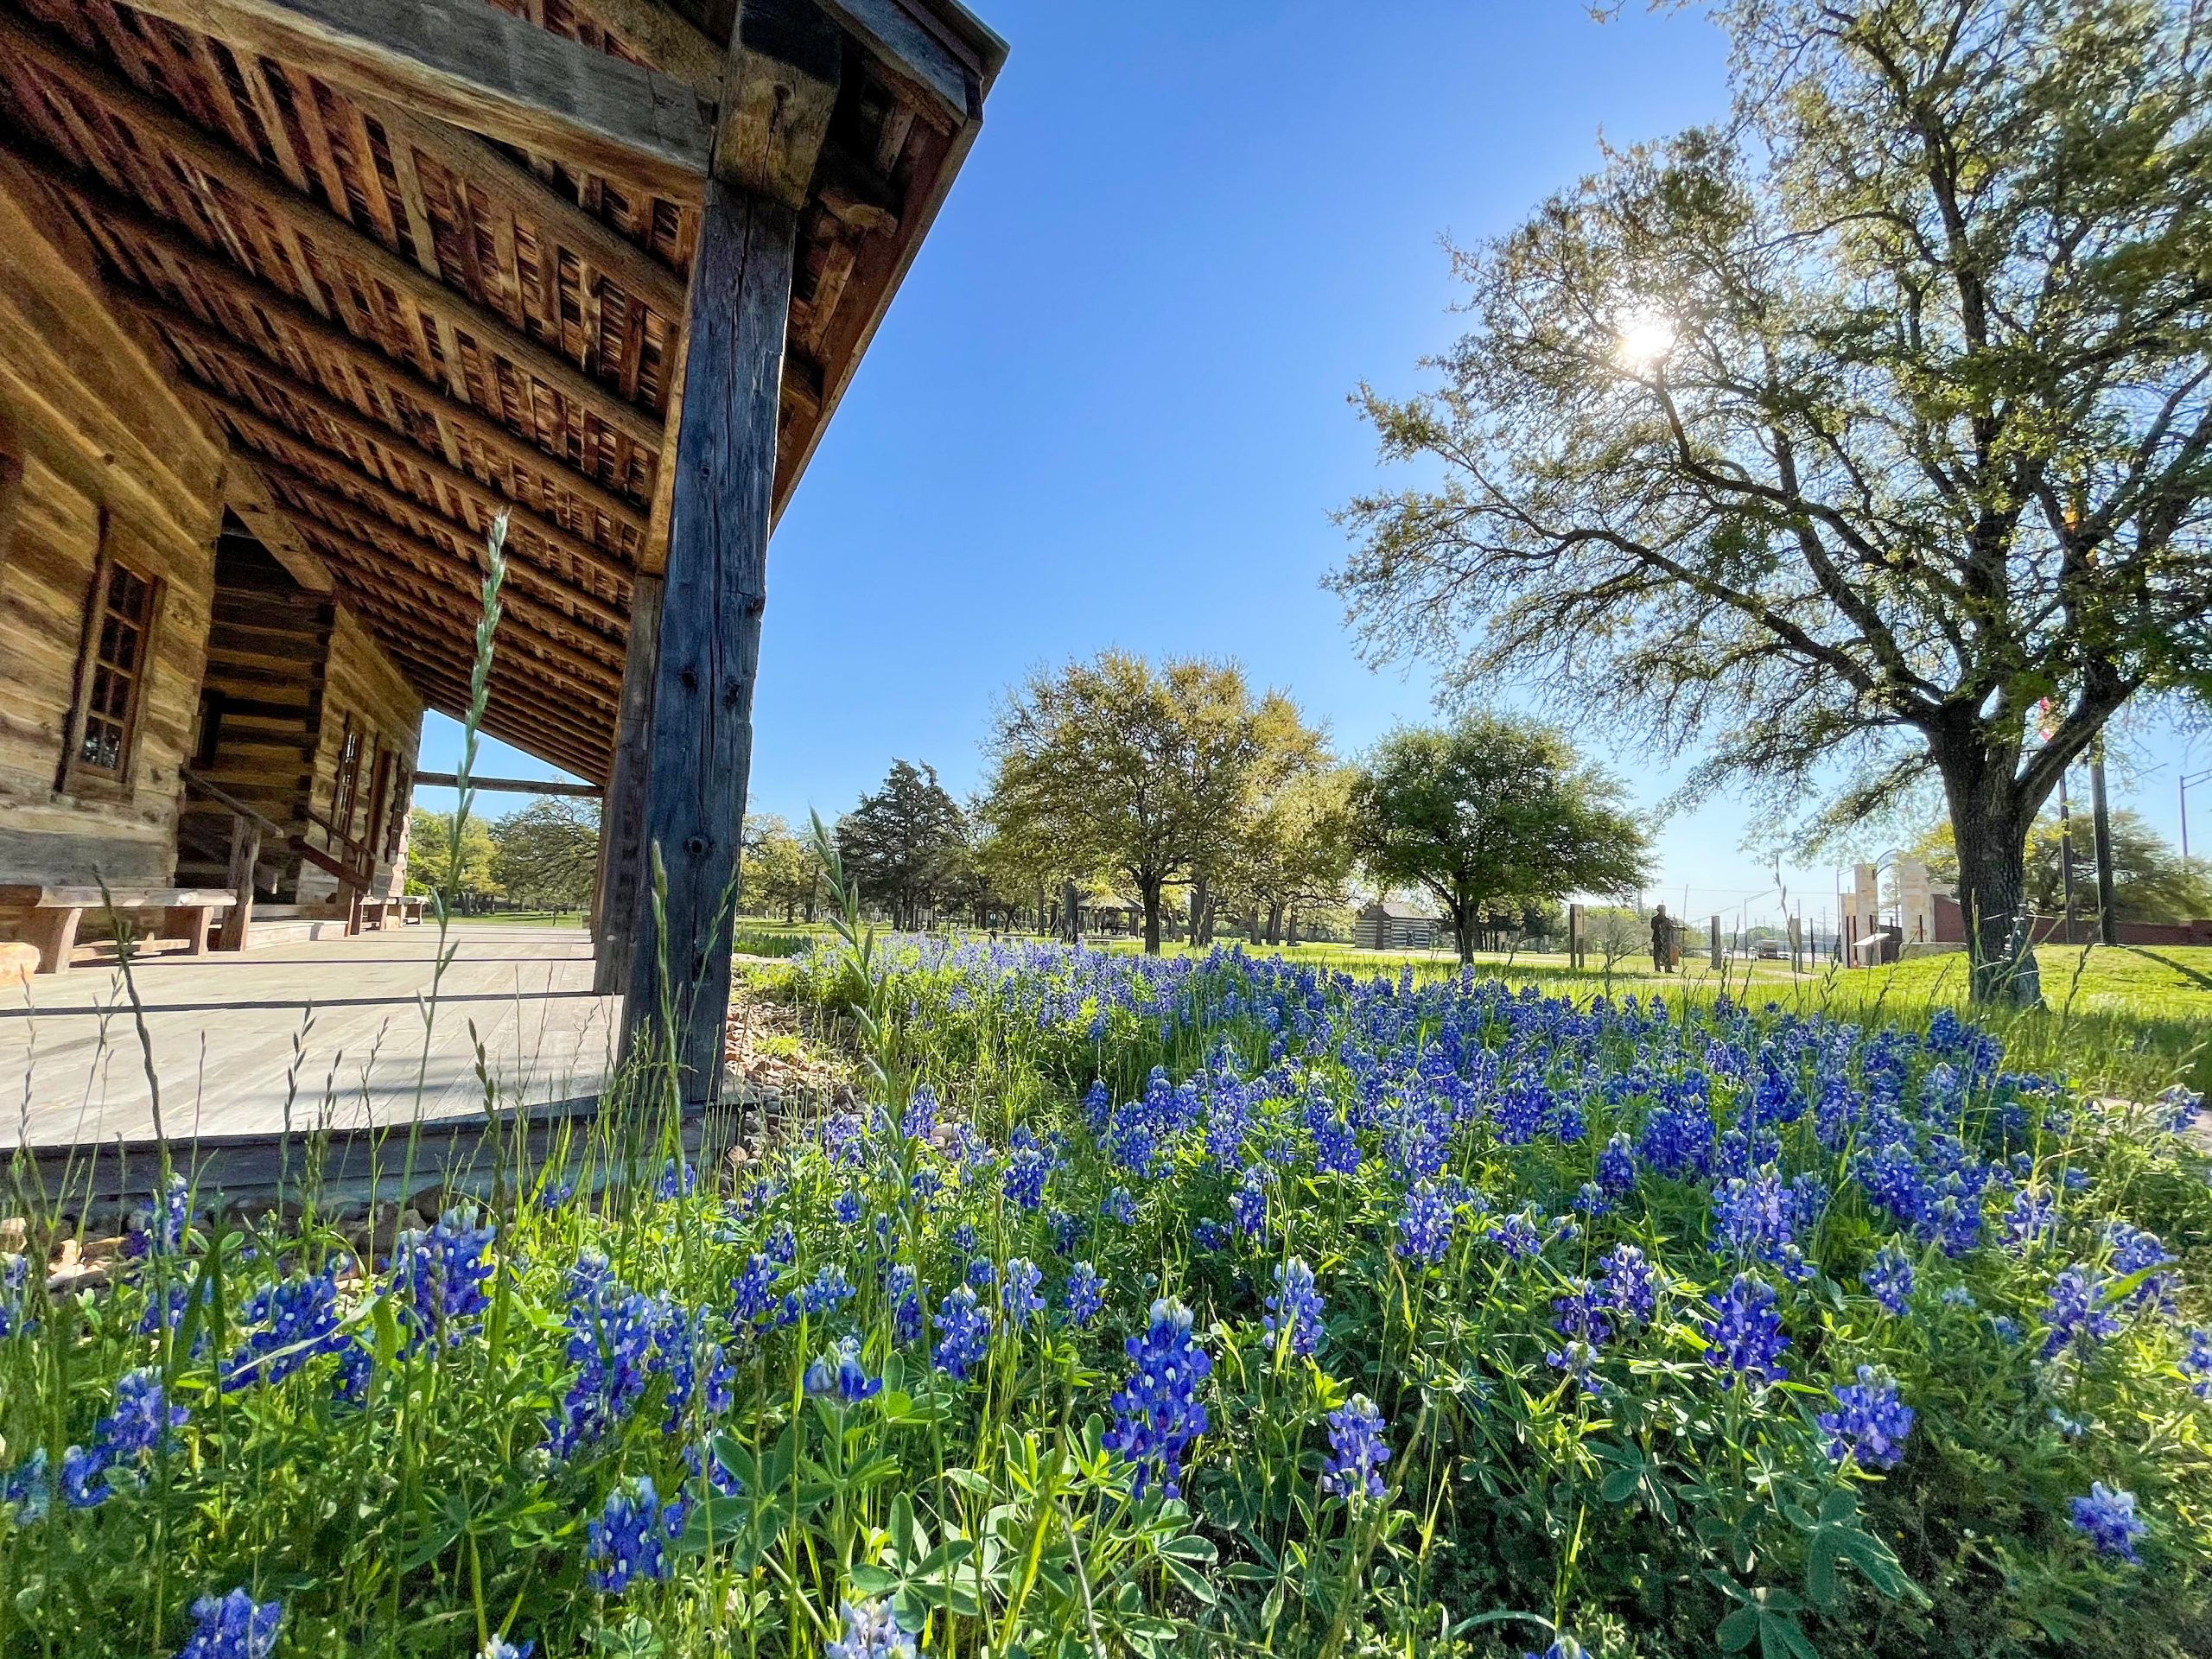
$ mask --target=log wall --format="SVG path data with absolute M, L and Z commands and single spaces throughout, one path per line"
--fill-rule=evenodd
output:
M 313 812 L 326 823 L 334 823 L 340 781 L 341 763 L 348 726 L 360 736 L 359 766 L 352 811 L 340 829 L 373 851 L 375 871 L 371 893 L 396 896 L 404 888 L 406 799 L 414 771 L 424 704 L 355 614 L 341 604 L 336 610 L 325 673 L 321 721 L 313 769 Z M 334 896 L 338 883 L 328 873 L 309 866 L 297 878 L 300 902 L 315 902 Z M 377 784 L 380 772 L 385 779 L 380 798 Z
M 17 177 L 0 168 L 0 472 L 9 499 L 0 516 L 0 880 L 55 882 L 168 880 L 174 867 L 181 766 L 189 757 L 208 629 L 224 452 L 169 385 L 154 355 L 102 301 L 88 249 L 70 244 L 26 206 Z M 124 779 L 76 779 L 60 787 L 93 574 L 104 544 L 110 554 L 159 583 L 134 740 Z

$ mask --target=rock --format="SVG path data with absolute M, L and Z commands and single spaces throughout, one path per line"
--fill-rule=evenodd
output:
M 23 942 L 0 942 L 0 992 L 12 992 L 29 984 L 38 966 L 39 952 L 35 946 Z
M 0 1217 L 0 1254 L 22 1254 L 26 1250 L 28 1230 L 26 1220 L 20 1217 Z
M 119 1235 L 86 1241 L 81 1249 L 81 1260 L 88 1264 L 106 1264 L 113 1262 L 122 1255 L 125 1240 Z
M 105 1268 L 72 1265 L 50 1273 L 46 1282 L 48 1295 L 54 1297 L 67 1296 L 105 1288 L 111 1282 L 110 1274 Z

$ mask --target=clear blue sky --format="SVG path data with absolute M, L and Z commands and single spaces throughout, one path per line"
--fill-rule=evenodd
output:
M 1327 721 L 1344 753 L 1432 709 L 1426 673 L 1363 667 L 1320 582 L 1346 545 L 1330 512 L 1378 478 L 1370 436 L 1345 401 L 1363 378 L 1401 393 L 1427 383 L 1417 360 L 1459 333 L 1440 237 L 1468 242 L 1513 227 L 1541 198 L 1597 165 L 1599 137 L 1630 143 L 1719 115 L 1726 104 L 1720 36 L 1695 15 L 1641 10 L 1600 26 L 1579 0 L 1385 0 L 1351 14 L 1316 0 L 979 0 L 1013 50 L 972 156 L 772 542 L 753 779 L 753 806 L 792 818 L 845 810 L 899 757 L 935 765 L 957 793 L 980 782 L 979 741 L 1001 691 L 1031 667 L 1114 645 L 1144 652 L 1232 655 Z M 1772 912 L 1770 866 L 1738 849 L 1755 807 L 1724 800 L 1671 821 L 1661 833 L 1659 896 L 1698 915 L 1744 902 Z M 2147 733 L 2139 804 L 2171 835 L 2180 741 Z M 1591 745 L 1655 806 L 1680 769 Z M 491 744 L 482 770 L 552 778 L 556 770 Z M 450 766 L 456 728 L 433 715 L 423 766 Z M 1793 889 L 1827 896 L 1834 880 L 1827 867 L 1789 873 Z M 2212 785 L 2191 830 L 2212 851 Z M 2186 763 L 2212 765 L 2202 741 Z

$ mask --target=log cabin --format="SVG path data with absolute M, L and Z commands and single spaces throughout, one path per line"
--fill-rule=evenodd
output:
M 482 696 L 482 729 L 583 779 L 604 796 L 595 970 L 601 990 L 626 993 L 631 1036 L 664 1045 L 690 1101 L 717 1088 L 767 540 L 978 132 L 1004 43 L 952 0 L 0 0 L 0 931 L 57 972 L 121 928 L 144 947 L 239 948 L 272 922 L 355 924 L 403 880 L 408 800 L 424 710 L 467 711 L 488 535 L 505 520 L 502 611 Z M 664 935 L 652 937 L 653 850 L 664 876 Z

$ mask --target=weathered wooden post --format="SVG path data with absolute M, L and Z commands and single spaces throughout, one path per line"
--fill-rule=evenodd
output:
M 748 774 L 785 334 L 791 294 L 797 225 L 836 99 L 842 35 L 815 0 L 743 0 L 730 41 L 719 129 L 691 276 L 683 382 L 644 793 L 645 868 L 639 872 L 625 1019 L 626 1052 L 649 1038 L 670 1041 L 685 1105 L 710 1104 L 718 1096 L 730 988 L 731 931 Z M 654 938 L 649 856 L 657 848 L 666 873 L 665 936 Z
M 261 847 L 261 829 L 258 822 L 242 815 L 232 816 L 226 880 L 236 893 L 236 903 L 224 913 L 216 945 L 224 951 L 243 950 L 249 944 L 254 901 L 254 880 Z
M 1567 913 L 1567 941 L 1570 968 L 1578 970 L 1584 967 L 1584 906 L 1577 903 L 1569 905 Z
M 1714 914 L 1709 918 L 1709 963 L 1712 968 L 1719 970 L 1724 964 L 1720 916 Z
M 630 626 L 619 707 L 613 768 L 602 802 L 600 856 L 594 900 L 597 918 L 594 990 L 602 995 L 623 991 L 630 982 L 632 950 L 640 914 L 641 876 L 645 869 L 645 793 L 654 678 L 658 671 L 664 585 L 660 577 L 642 575 L 634 579 Z

